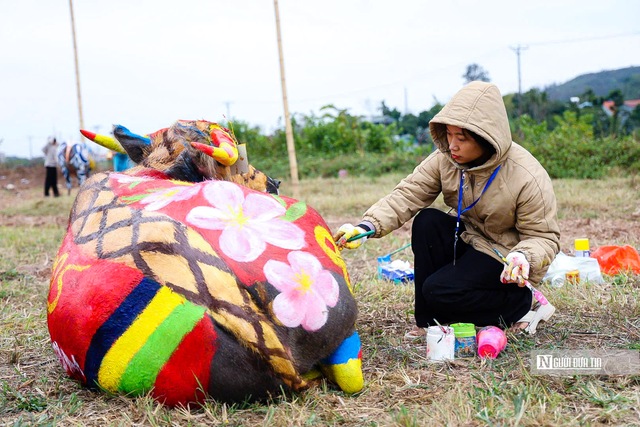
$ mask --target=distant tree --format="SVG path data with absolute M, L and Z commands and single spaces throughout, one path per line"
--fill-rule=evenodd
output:
M 436 100 L 436 103 L 428 110 L 419 113 L 418 117 L 418 121 L 417 125 L 420 127 L 427 128 L 429 127 L 429 123 L 434 116 L 444 107 L 441 103 Z
M 628 122 L 630 126 L 631 130 L 632 133 L 634 129 L 640 129 L 640 105 L 634 108 L 629 117 Z
M 418 128 L 418 117 L 410 113 L 402 116 L 399 122 L 400 127 L 400 131 L 404 134 L 408 134 L 416 136 Z
M 556 115 L 562 115 L 570 106 L 562 102 L 549 100 L 546 92 L 534 88 L 519 96 L 510 97 L 509 102 L 505 102 L 508 114 L 510 118 L 515 119 L 522 115 L 527 115 L 533 119 L 536 123 L 541 123 L 545 120 L 550 131 L 557 123 L 551 118 Z
M 580 102 L 590 102 L 595 105 L 597 100 L 597 98 L 593 90 L 594 89 L 588 88 L 580 95 Z
M 385 101 L 383 101 L 382 100 L 380 109 L 383 116 L 392 118 L 395 122 L 399 121 L 402 115 L 400 111 L 395 108 L 391 109 L 386 105 Z
M 622 121 L 620 118 L 620 108 L 624 103 L 624 97 L 622 92 L 619 88 L 614 90 L 610 91 L 606 98 L 614 102 L 613 110 L 613 114 L 611 118 L 611 135 L 615 136 L 620 128 Z
M 620 89 L 617 89 L 610 91 L 606 98 L 610 100 L 614 101 L 615 106 L 618 107 L 622 106 L 624 102 L 624 96 L 621 90 Z
M 489 73 L 479 65 L 474 63 L 469 65 L 468 64 L 466 71 L 462 76 L 465 80 L 465 84 L 473 81 L 477 81 L 490 82 Z
M 435 100 L 435 104 L 428 110 L 420 112 L 417 118 L 417 125 L 416 138 L 419 144 L 423 145 L 432 144 L 433 142 L 430 134 L 429 127 L 429 123 L 436 114 L 442 110 L 443 106 L 439 101 Z

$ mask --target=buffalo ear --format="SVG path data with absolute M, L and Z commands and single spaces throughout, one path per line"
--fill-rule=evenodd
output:
M 140 164 L 149 154 L 151 150 L 151 142 L 150 138 L 132 133 L 126 127 L 119 125 L 114 125 L 113 130 L 113 135 L 123 147 L 129 157 L 136 163 Z

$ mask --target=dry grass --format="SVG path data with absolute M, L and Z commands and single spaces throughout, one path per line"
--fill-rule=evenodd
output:
M 640 425 L 640 376 L 531 376 L 528 357 L 531 349 L 598 349 L 603 348 L 640 349 L 640 279 L 636 276 L 608 277 L 604 286 L 585 283 L 558 288 L 540 287 L 559 310 L 550 324 L 541 326 L 536 336 L 510 335 L 508 347 L 497 360 L 462 359 L 446 364 L 427 364 L 424 343 L 405 343 L 401 337 L 412 324 L 413 286 L 389 284 L 375 278 L 375 258 L 407 243 L 410 229 L 406 226 L 386 238 L 370 240 L 360 249 L 344 252 L 359 303 L 358 328 L 363 341 L 363 364 L 366 386 L 357 396 L 347 396 L 324 381 L 303 394 L 278 399 L 266 404 L 225 405 L 210 401 L 197 408 L 167 408 L 146 397 L 133 399 L 92 392 L 67 379 L 50 346 L 46 323 L 46 299 L 51 262 L 62 237 L 70 204 L 70 198 L 43 200 L 38 186 L 16 194 L 0 190 L 0 410 L 0 425 L 119 426 L 198 426 L 203 425 L 312 426 L 526 425 Z M 563 249 L 569 253 L 574 237 L 588 236 L 596 244 L 630 244 L 640 248 L 639 218 L 632 216 L 640 207 L 640 183 L 629 178 L 603 181 L 556 181 L 563 232 Z M 373 180 L 360 178 L 302 181 L 301 197 L 322 213 L 332 230 L 343 222 L 356 222 L 363 210 L 394 187 L 400 176 L 388 176 Z M 409 250 L 396 256 L 410 260 Z

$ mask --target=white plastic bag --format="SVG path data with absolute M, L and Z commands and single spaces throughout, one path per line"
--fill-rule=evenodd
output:
M 394 281 L 394 283 L 400 283 L 414 280 L 414 270 L 411 266 L 409 262 L 400 260 L 395 260 L 389 264 L 381 266 L 380 273 L 380 277 L 386 279 Z
M 597 259 L 589 257 L 573 257 L 560 252 L 557 255 L 543 278 L 543 281 L 549 281 L 553 287 L 560 287 L 564 285 L 567 271 L 579 270 L 579 275 L 581 281 L 588 281 L 595 284 L 602 284 L 604 281 Z

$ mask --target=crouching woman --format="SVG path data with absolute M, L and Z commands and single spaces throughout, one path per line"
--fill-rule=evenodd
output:
M 346 224 L 340 227 L 334 237 L 338 243 L 352 249 L 362 244 L 367 238 L 346 242 L 350 237 L 372 230 L 374 238 L 383 237 L 412 219 L 412 245 L 415 273 L 415 327 L 404 337 L 411 339 L 424 335 L 424 328 L 439 323 L 469 322 L 477 326 L 494 325 L 519 328 L 535 333 L 538 322 L 549 319 L 556 309 L 549 303 L 541 306 L 534 301 L 525 281 L 535 284 L 540 281 L 559 250 L 560 231 L 558 226 L 556 200 L 550 177 L 538 161 L 523 147 L 512 141 L 508 119 L 502 97 L 496 85 L 483 82 L 472 82 L 460 90 L 430 122 L 430 131 L 437 148 L 389 193 L 368 209 L 357 226 Z M 429 207 L 441 193 L 450 210 L 446 212 Z M 498 254 L 507 254 L 505 263 Z

